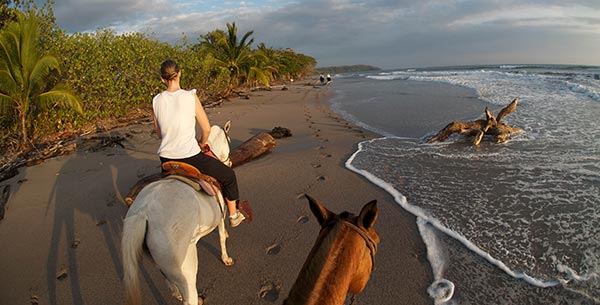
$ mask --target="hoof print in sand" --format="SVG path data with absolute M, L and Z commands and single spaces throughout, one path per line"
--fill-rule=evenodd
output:
M 317 176 L 317 181 L 324 181 L 327 179 L 323 176 L 319 176 L 318 178 Z
M 32 294 L 30 297 L 30 304 L 32 305 L 36 305 L 40 304 L 39 302 L 39 298 L 36 294 Z
M 281 245 L 277 243 L 275 243 L 266 248 L 266 253 L 269 255 L 274 255 L 278 254 L 281 250 Z
M 61 280 L 65 279 L 68 275 L 68 271 L 66 266 L 62 264 L 59 270 L 56 274 L 56 278 L 59 280 Z
M 297 219 L 297 223 L 304 224 L 308 222 L 309 221 L 309 217 L 305 215 L 302 216 Z
M 259 297 L 266 301 L 271 302 L 275 302 L 279 297 L 279 293 L 280 287 L 274 283 L 269 281 L 263 284 L 262 285 L 259 292 Z

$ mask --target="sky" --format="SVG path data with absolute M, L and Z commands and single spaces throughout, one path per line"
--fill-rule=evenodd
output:
M 154 38 L 172 43 L 181 42 L 184 36 L 192 43 L 198 42 L 200 36 L 216 29 L 226 30 L 226 24 L 236 22 L 239 37 L 252 30 L 255 43 L 263 42 L 270 48 L 291 48 L 297 52 L 314 57 L 318 67 L 361 64 L 371 65 L 386 69 L 440 66 L 494 64 L 563 64 L 600 65 L 600 0 L 342 0 L 252 0 L 244 1 L 182 0 L 55 0 L 54 13 L 59 26 L 69 32 L 91 32 L 109 27 L 118 33 L 143 32 Z

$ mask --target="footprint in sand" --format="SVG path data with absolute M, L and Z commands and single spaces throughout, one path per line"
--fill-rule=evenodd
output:
M 304 224 L 308 222 L 309 221 L 309 217 L 305 215 L 302 215 L 304 216 L 300 216 L 297 220 L 297 223 Z
M 266 254 L 269 255 L 277 255 L 281 250 L 281 245 L 278 243 L 274 243 L 266 248 Z
M 323 176 L 319 176 L 318 178 L 317 176 L 317 181 L 324 181 L 327 179 Z
M 261 285 L 259 292 L 259 297 L 266 301 L 274 303 L 279 297 L 280 285 L 275 284 L 273 281 L 267 281 Z

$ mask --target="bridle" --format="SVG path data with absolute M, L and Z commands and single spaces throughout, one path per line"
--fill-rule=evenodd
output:
M 370 236 L 368 234 L 365 230 L 346 220 L 340 219 L 332 219 L 322 227 L 324 228 L 329 227 L 334 225 L 337 223 L 344 225 L 352 230 L 360 236 L 364 240 L 366 245 L 369 250 L 371 261 L 371 271 L 375 268 L 375 260 L 374 258 L 377 251 L 377 244 L 374 239 Z
M 377 244 L 373 238 L 367 234 L 365 230 L 346 220 L 342 219 L 332 219 L 322 227 L 324 228 L 333 226 L 338 223 L 344 225 L 352 230 L 360 236 L 365 242 L 366 246 L 369 250 L 371 261 L 371 273 L 375 266 L 375 260 L 374 258 L 377 251 Z M 353 293 L 350 300 L 350 305 L 355 304 L 356 300 L 356 294 Z

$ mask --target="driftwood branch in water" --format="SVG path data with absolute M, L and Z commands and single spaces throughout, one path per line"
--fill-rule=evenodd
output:
M 430 143 L 438 141 L 444 141 L 450 137 L 453 133 L 458 133 L 462 135 L 474 137 L 473 145 L 479 145 L 484 136 L 488 135 L 493 137 L 497 143 L 501 143 L 507 140 L 512 134 L 522 132 L 522 129 L 504 124 L 502 121 L 506 116 L 515 111 L 519 100 L 516 97 L 512 102 L 501 110 L 495 118 L 493 114 L 486 106 L 485 112 L 486 118 L 468 122 L 453 121 L 437 133 L 434 137 L 430 138 L 427 142 Z

